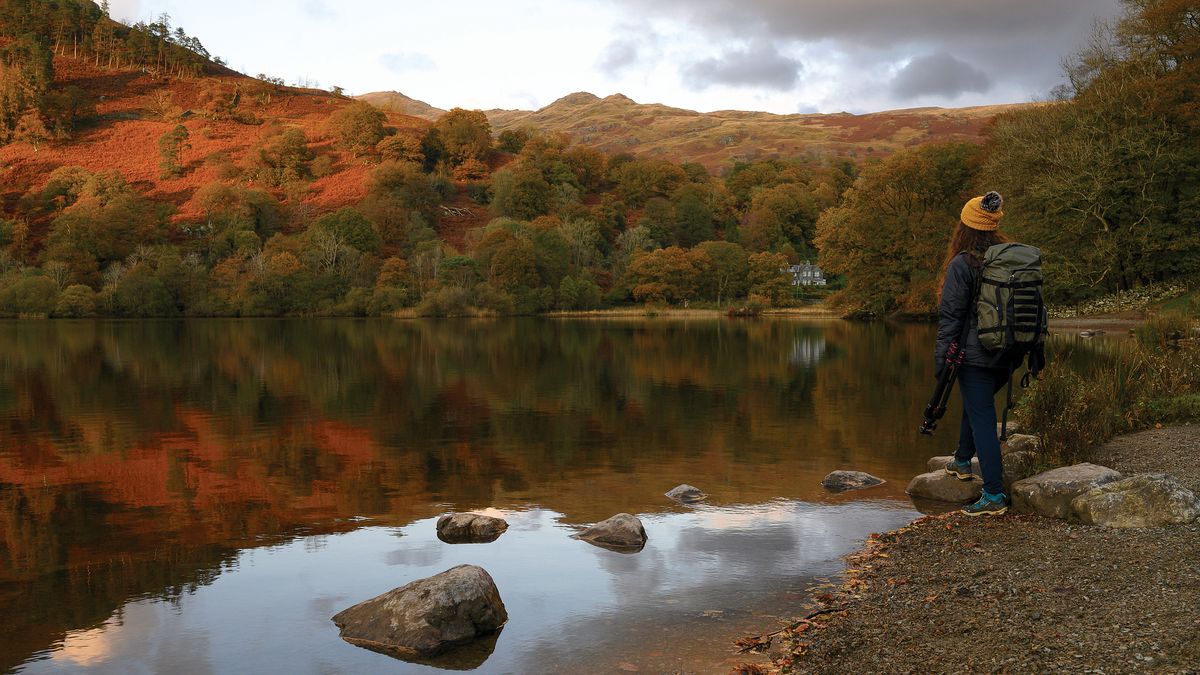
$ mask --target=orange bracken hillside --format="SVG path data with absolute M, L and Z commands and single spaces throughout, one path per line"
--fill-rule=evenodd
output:
M 277 87 L 268 104 L 246 101 L 242 106 L 264 123 L 260 125 L 210 120 L 199 114 L 202 91 L 214 79 L 228 87 L 246 87 L 258 81 L 224 68 L 216 78 L 181 79 L 159 77 L 138 71 L 114 71 L 93 67 L 91 60 L 59 56 L 54 59 L 57 85 L 81 87 L 95 101 L 99 122 L 78 131 L 69 142 L 42 146 L 38 152 L 27 143 L 13 143 L 0 148 L 0 200 L 5 212 L 10 212 L 16 200 L 30 188 L 40 187 L 55 168 L 78 165 L 91 171 L 116 170 L 152 199 L 172 202 L 177 208 L 177 220 L 195 220 L 201 215 L 191 199 L 201 186 L 221 179 L 219 168 L 222 163 L 241 164 L 272 126 L 302 129 L 310 141 L 310 148 L 318 155 L 328 155 L 334 164 L 331 174 L 315 180 L 305 201 L 321 212 L 354 204 L 365 196 L 369 167 L 335 146 L 326 129 L 329 116 L 352 101 L 320 90 Z M 160 136 L 180 122 L 188 129 L 190 149 L 184 150 L 185 175 L 179 178 L 161 179 L 157 143 Z M 427 121 L 401 114 L 388 113 L 388 125 L 399 128 L 427 128 Z M 183 119 L 166 121 L 153 111 L 165 94 Z M 249 186 L 252 181 L 238 179 Z

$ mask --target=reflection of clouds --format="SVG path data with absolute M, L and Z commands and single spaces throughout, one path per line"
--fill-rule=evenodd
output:
M 48 664 L 56 670 L 63 668 L 86 668 L 90 671 L 102 673 L 129 673 L 131 663 L 142 664 L 137 670 L 147 672 L 183 672 L 203 675 L 214 672 L 209 656 L 211 640 L 207 629 L 174 631 L 176 612 L 161 602 L 140 601 L 125 606 L 100 627 L 67 633 L 58 649 L 51 654 Z
M 434 542 L 425 542 L 419 545 L 412 545 L 384 553 L 384 559 L 387 565 L 418 566 L 429 566 L 439 563 L 443 556 L 442 546 Z

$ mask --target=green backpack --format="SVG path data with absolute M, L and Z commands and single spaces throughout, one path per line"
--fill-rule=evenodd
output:
M 1040 252 L 1037 248 L 1017 243 L 1005 243 L 990 247 L 986 252 L 979 280 L 976 302 L 980 346 L 994 354 L 993 363 L 999 363 L 1007 357 L 1009 377 L 999 440 L 1006 441 L 1008 415 L 1013 406 L 1012 375 L 1022 360 L 1027 358 L 1028 372 L 1022 379 L 1022 388 L 1029 387 L 1030 378 L 1036 378 L 1045 364 L 1044 344 L 1048 331 L 1048 315 L 1042 296 L 1043 278 Z
M 1017 354 L 1021 356 L 1041 347 L 1048 332 L 1048 318 L 1042 295 L 1043 277 L 1039 249 L 1019 243 L 1005 243 L 990 247 L 986 252 L 980 277 L 976 306 L 979 340 L 983 348 L 995 354 L 997 362 L 1004 355 Z

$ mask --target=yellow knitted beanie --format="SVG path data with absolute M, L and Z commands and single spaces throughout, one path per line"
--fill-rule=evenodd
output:
M 1000 221 L 1003 216 L 1002 208 L 1003 200 L 999 193 L 992 191 L 983 196 L 972 199 L 964 206 L 961 215 L 961 222 L 970 228 L 983 231 L 993 231 L 998 230 Z

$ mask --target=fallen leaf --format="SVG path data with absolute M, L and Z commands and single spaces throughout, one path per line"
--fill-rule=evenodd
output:
M 631 663 L 626 662 L 622 662 L 618 666 L 620 670 L 628 672 L 639 672 L 639 667 Z

